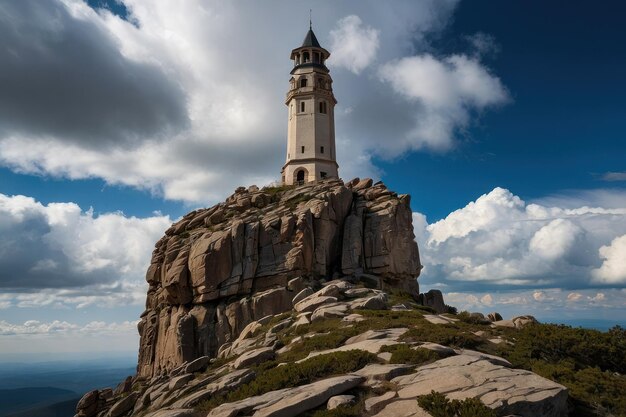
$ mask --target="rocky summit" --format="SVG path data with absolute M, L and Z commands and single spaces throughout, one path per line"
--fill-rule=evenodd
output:
M 138 371 L 139 377 L 150 377 L 170 371 L 183 363 L 202 356 L 216 357 L 219 351 L 235 340 L 248 324 L 263 317 L 291 310 L 293 297 L 307 287 L 316 288 L 325 280 L 347 276 L 366 281 L 376 288 L 399 288 L 417 296 L 418 288 L 416 280 L 421 268 L 417 245 L 414 239 L 409 195 L 397 195 L 381 183 L 373 184 L 371 179 L 350 181 L 347 185 L 339 180 L 331 180 L 294 187 L 267 188 L 260 190 L 256 187 L 240 188 L 224 202 L 208 209 L 191 212 L 167 230 L 164 237 L 157 242 L 146 278 L 150 286 L 139 328 L 141 338 Z
M 409 196 L 395 194 L 379 182 L 355 179 L 349 182 L 326 180 L 294 187 L 239 188 L 226 201 L 211 208 L 192 212 L 170 227 L 156 245 L 146 277 L 149 284 L 146 306 L 138 328 L 141 336 L 137 374 L 122 381 L 117 388 L 87 392 L 77 405 L 77 417 L 141 417 L 332 416 L 442 416 L 436 407 L 468 407 L 481 416 L 559 417 L 567 414 L 567 388 L 526 370 L 514 369 L 509 361 L 495 354 L 499 346 L 514 345 L 516 332 L 536 322 L 531 316 L 503 320 L 500 315 L 458 314 L 444 303 L 438 290 L 420 294 L 417 282 L 421 267 L 413 232 Z

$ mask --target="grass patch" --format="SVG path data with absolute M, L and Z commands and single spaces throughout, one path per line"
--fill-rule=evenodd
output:
M 272 362 L 272 366 L 267 363 L 261 368 L 257 368 L 257 375 L 256 379 L 227 394 L 214 397 L 198 406 L 198 411 L 208 411 L 223 403 L 232 402 L 259 395 L 272 391 L 306 384 L 325 377 L 353 372 L 376 360 L 376 355 L 360 350 L 350 350 L 352 351 L 338 352 L 316 356 L 300 363 L 289 363 L 280 367 L 276 362 Z
M 419 406 L 426 410 L 434 417 L 497 417 L 495 411 L 484 405 L 478 398 L 468 398 L 464 400 L 450 400 L 443 394 L 433 391 L 429 394 L 418 397 L 418 402 Z

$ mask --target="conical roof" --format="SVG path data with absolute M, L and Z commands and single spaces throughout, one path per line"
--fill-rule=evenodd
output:
M 309 30 L 305 38 L 301 47 L 314 47 L 321 48 L 321 47 L 312 29 L 309 29 Z

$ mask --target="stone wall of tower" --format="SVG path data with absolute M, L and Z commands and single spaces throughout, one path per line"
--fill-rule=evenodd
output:
M 287 148 L 285 164 L 281 173 L 283 183 L 292 184 L 296 179 L 296 173 L 300 168 L 306 171 L 304 181 L 313 181 L 325 178 L 338 178 L 338 170 L 336 159 L 334 115 L 334 106 L 336 102 L 332 92 L 332 80 L 323 62 L 330 54 L 318 45 L 315 38 L 316 46 L 305 45 L 292 51 L 292 58 L 295 64 L 290 83 L 290 89 L 287 95 L 288 117 Z M 306 51 L 312 56 L 316 56 L 317 61 L 302 63 L 302 56 Z M 301 83 L 302 79 L 306 79 L 306 86 Z M 314 36 L 310 30 L 309 35 Z

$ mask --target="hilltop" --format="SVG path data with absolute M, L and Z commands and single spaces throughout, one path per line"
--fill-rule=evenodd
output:
M 626 340 L 622 328 L 603 333 L 540 324 L 530 315 L 503 320 L 499 314 L 460 313 L 444 303 L 439 291 L 420 293 L 417 281 L 421 267 L 412 228 L 409 196 L 395 194 L 380 183 L 357 179 L 347 182 L 327 180 L 295 187 L 239 188 L 226 201 L 211 208 L 193 211 L 169 228 L 156 245 L 146 278 L 150 286 L 139 329 L 141 337 L 137 372 L 114 389 L 94 390 L 84 395 L 77 407 L 77 417 L 138 417 L 335 416 L 505 416 L 554 417 L 572 415 L 619 415 L 625 407 L 619 393 L 626 387 L 623 375 Z

